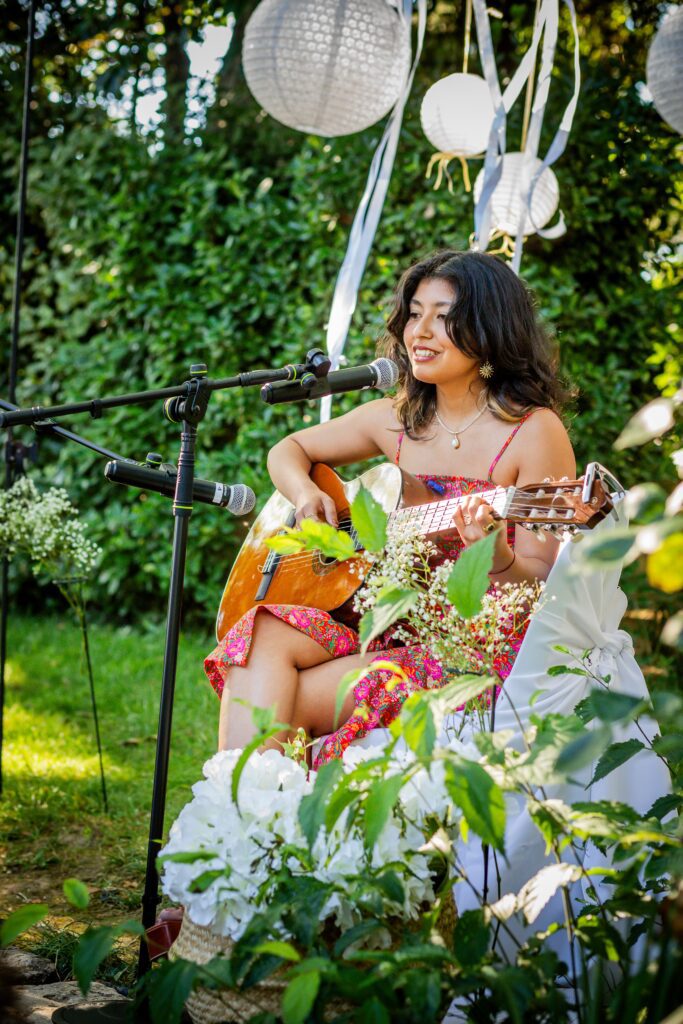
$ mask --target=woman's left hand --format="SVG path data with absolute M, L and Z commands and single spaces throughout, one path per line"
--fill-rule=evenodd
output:
M 494 517 L 492 508 L 480 495 L 472 494 L 463 498 L 453 517 L 454 524 L 465 546 L 470 546 L 491 532 L 497 530 L 494 554 L 494 567 L 506 563 L 512 556 L 513 552 L 507 541 L 507 522 Z

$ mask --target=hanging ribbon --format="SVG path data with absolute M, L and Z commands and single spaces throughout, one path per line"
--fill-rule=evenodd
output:
M 556 239 L 566 232 L 566 221 L 561 210 L 556 225 L 542 229 L 535 225 L 532 212 L 533 193 L 543 172 L 560 157 L 566 147 L 578 101 L 580 86 L 579 42 L 575 8 L 572 0 L 563 0 L 569 11 L 572 28 L 574 48 L 574 87 L 572 96 L 563 114 L 560 125 L 539 168 L 531 176 L 531 169 L 536 161 L 543 119 L 546 107 L 559 28 L 559 4 L 555 0 L 546 24 L 541 66 L 539 73 L 527 141 L 524 151 L 522 182 L 531 179 L 523 203 L 523 209 L 516 237 L 512 268 L 518 274 L 520 266 L 524 241 L 524 226 L 527 216 L 539 236 L 546 239 Z
M 491 227 L 490 201 L 501 175 L 506 143 L 506 117 L 522 90 L 534 74 L 537 51 L 542 37 L 543 43 L 540 68 L 533 102 L 531 122 L 524 148 L 524 168 L 531 168 L 536 158 L 549 90 L 559 28 L 559 0 L 543 0 L 533 30 L 532 42 L 502 95 L 499 86 L 487 9 L 485 0 L 473 0 L 479 46 L 482 64 L 496 112 L 485 157 L 483 187 L 474 213 L 475 227 L 472 247 L 485 252 L 490 239 Z M 531 204 L 534 190 L 543 171 L 558 159 L 564 151 L 577 106 L 580 84 L 579 43 L 576 16 L 573 0 L 563 0 L 570 14 L 574 43 L 574 91 L 564 113 L 558 130 L 541 165 L 531 179 L 524 200 L 511 268 L 518 272 L 521 261 L 524 237 L 523 230 L 527 215 L 532 221 Z M 566 229 L 564 217 L 560 211 L 558 223 L 549 228 L 535 230 L 542 238 L 558 238 Z
M 473 0 L 476 27 L 481 63 L 491 96 L 495 112 L 484 162 L 484 174 L 482 190 L 474 212 L 475 226 L 473 248 L 485 252 L 489 241 L 491 229 L 490 199 L 500 179 L 506 146 L 506 125 L 507 115 L 533 72 L 538 48 L 548 14 L 548 9 L 553 0 L 544 0 L 534 29 L 531 44 L 502 95 L 499 85 L 486 0 Z
M 364 193 L 359 204 L 350 233 L 346 254 L 336 282 L 327 329 L 327 349 L 333 369 L 337 368 L 344 349 L 352 316 L 356 306 L 359 287 L 380 218 L 390 179 L 401 129 L 403 112 L 421 54 L 426 26 L 426 0 L 417 0 L 418 23 L 415 55 L 403 86 L 372 159 Z M 413 5 L 412 0 L 404 0 L 398 11 L 410 31 Z M 323 423 L 330 418 L 331 396 L 327 396 L 321 400 L 320 418 Z

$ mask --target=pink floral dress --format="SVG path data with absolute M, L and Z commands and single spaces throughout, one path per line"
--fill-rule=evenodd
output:
M 441 664 L 421 646 L 394 645 L 386 634 L 372 642 L 369 650 L 380 652 L 373 661 L 389 659 L 401 667 L 408 681 L 400 680 L 388 669 L 371 670 L 353 690 L 354 710 L 348 720 L 324 740 L 314 763 L 314 768 L 341 756 L 350 743 L 377 727 L 387 727 L 400 713 L 401 707 L 412 692 L 437 688 L 444 682 Z M 361 652 L 358 632 L 334 619 L 330 613 L 312 607 L 278 604 L 263 604 L 253 608 L 243 615 L 205 660 L 205 671 L 217 695 L 221 696 L 229 668 L 234 665 L 244 666 L 248 660 L 256 613 L 270 613 L 313 639 L 335 659 Z M 490 466 L 487 479 L 421 474 L 414 474 L 444 499 L 455 498 L 490 489 L 492 471 L 530 412 L 515 427 Z M 526 624 L 508 637 L 508 652 L 494 664 L 498 675 L 504 680 L 509 674 L 526 631 Z M 458 536 L 437 543 L 444 558 L 456 559 L 464 546 Z M 508 523 L 508 542 L 514 547 L 514 525 Z M 403 436 L 401 432 L 395 460 L 398 465 Z

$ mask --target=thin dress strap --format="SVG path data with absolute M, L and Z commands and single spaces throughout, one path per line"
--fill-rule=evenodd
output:
M 498 462 L 519 430 L 526 421 L 533 415 L 536 410 L 532 410 L 524 415 L 522 419 L 518 422 L 495 457 L 488 471 L 488 479 L 491 480 L 493 472 Z
M 405 435 L 405 431 L 401 431 L 398 437 L 396 453 L 395 458 L 395 464 L 398 465 L 400 456 L 401 446 Z

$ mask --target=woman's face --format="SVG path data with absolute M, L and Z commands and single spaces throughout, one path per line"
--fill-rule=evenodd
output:
M 454 380 L 473 377 L 478 371 L 478 361 L 466 355 L 455 346 L 446 331 L 445 318 L 455 298 L 455 291 L 447 281 L 437 278 L 427 278 L 420 282 L 411 301 L 409 317 L 404 330 L 403 338 L 414 376 L 422 382 L 442 385 Z

